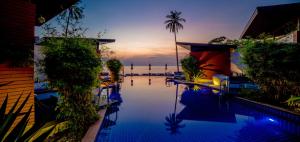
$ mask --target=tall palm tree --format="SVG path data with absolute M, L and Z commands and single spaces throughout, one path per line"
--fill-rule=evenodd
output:
M 62 19 L 66 20 L 65 32 L 64 34 L 66 38 L 68 36 L 69 28 L 70 23 L 74 20 L 76 22 L 84 17 L 83 12 L 83 7 L 81 7 L 78 5 L 82 2 L 80 1 L 78 1 L 78 2 L 67 9 L 60 14 L 62 15 L 60 15 Z
M 182 13 L 175 10 L 176 11 L 171 11 L 169 12 L 171 13 L 166 16 L 167 20 L 165 21 L 166 27 L 166 29 L 169 29 L 171 33 L 174 33 L 175 40 L 176 52 L 177 69 L 177 72 L 179 72 L 178 57 L 177 39 L 176 35 L 180 29 L 183 29 L 183 24 L 182 26 L 181 22 L 185 22 L 186 20 L 180 17 L 180 16 Z

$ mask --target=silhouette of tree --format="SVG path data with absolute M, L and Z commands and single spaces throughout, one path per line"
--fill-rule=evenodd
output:
M 218 44 L 226 42 L 227 39 L 228 41 L 228 38 L 224 36 L 219 37 L 215 38 L 210 41 L 209 40 L 209 44 Z
M 167 130 L 170 131 L 171 134 L 178 134 L 179 132 L 179 128 L 181 128 L 185 127 L 185 124 L 179 124 L 183 121 L 182 119 L 177 117 L 175 113 L 171 113 L 173 114 L 168 114 L 170 115 L 165 118 L 166 122 L 165 124 L 167 127 L 166 131 Z
M 179 128 L 181 128 L 185 127 L 185 124 L 179 124 L 183 121 L 182 119 L 177 117 L 176 112 L 177 106 L 178 90 L 178 83 L 176 86 L 176 95 L 174 108 L 174 112 L 165 117 L 166 122 L 165 125 L 167 126 L 166 130 L 170 131 L 171 134 L 175 134 L 179 133 Z
M 84 17 L 83 12 L 83 10 L 84 8 L 78 5 L 82 2 L 80 1 L 77 2 L 77 3 L 71 6 L 67 9 L 63 11 L 60 15 L 60 20 L 63 20 L 66 25 L 64 27 L 65 32 L 64 35 L 66 37 L 68 37 L 69 29 L 69 25 L 73 23 L 77 23 L 78 21 Z
M 183 29 L 183 25 L 180 23 L 183 22 L 187 21 L 179 16 L 183 13 L 176 11 L 171 11 L 169 12 L 171 13 L 166 16 L 167 20 L 165 21 L 166 27 L 166 29 L 169 29 L 171 33 L 174 33 L 175 40 L 176 52 L 177 69 L 178 73 L 179 72 L 178 57 L 177 39 L 176 35 L 180 29 Z

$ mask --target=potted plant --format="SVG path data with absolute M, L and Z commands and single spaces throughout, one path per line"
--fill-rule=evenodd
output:
M 121 62 L 117 59 L 111 59 L 107 61 L 106 64 L 106 65 L 110 72 L 111 80 L 111 81 L 115 82 L 119 81 L 119 74 L 122 67 L 123 66 Z

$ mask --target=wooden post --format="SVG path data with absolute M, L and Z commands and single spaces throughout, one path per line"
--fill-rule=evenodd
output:
M 150 75 L 151 68 L 151 64 L 149 64 L 149 77 L 151 74 Z
M 131 76 L 133 76 L 133 72 L 132 74 L 133 68 L 133 64 L 131 62 Z

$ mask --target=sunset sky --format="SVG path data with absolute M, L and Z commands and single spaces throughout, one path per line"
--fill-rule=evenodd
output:
M 127 65 L 131 63 L 138 65 L 146 65 L 150 63 L 154 65 L 162 65 L 167 64 L 176 65 L 175 54 L 174 36 L 165 29 L 164 21 L 166 20 L 165 16 L 172 10 L 182 11 L 182 17 L 188 21 L 184 24 L 184 29 L 179 32 L 178 41 L 191 42 L 207 42 L 213 38 L 221 36 L 225 36 L 232 39 L 237 39 L 240 35 L 257 6 L 261 6 L 288 3 L 299 2 L 300 0 L 83 0 L 85 18 L 83 25 L 88 28 L 87 37 L 96 37 L 97 33 L 101 31 L 107 31 L 103 38 L 111 38 L 116 39 L 115 43 L 106 45 L 116 52 L 114 56 L 120 59 Z M 180 48 L 180 57 L 185 56 L 188 52 L 184 49 Z

